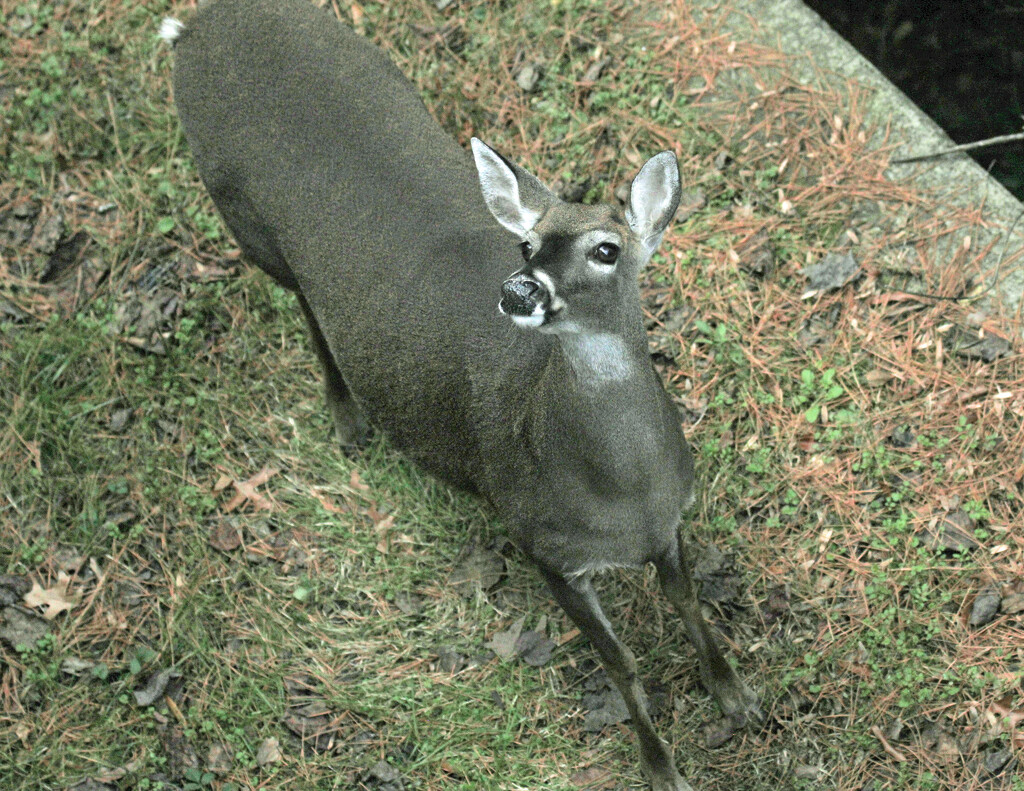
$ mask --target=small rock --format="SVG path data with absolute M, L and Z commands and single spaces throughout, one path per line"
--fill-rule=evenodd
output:
M 280 762 L 283 758 L 280 748 L 279 740 L 275 738 L 266 738 L 260 745 L 257 751 L 256 759 L 259 766 L 264 769 L 268 766 L 274 763 Z
M 171 679 L 176 677 L 180 677 L 180 673 L 175 668 L 171 667 L 159 671 L 151 675 L 142 689 L 133 691 L 133 695 L 138 706 L 143 707 L 151 705 L 164 694 Z
M 596 766 L 589 766 L 577 772 L 568 778 L 569 784 L 575 787 L 588 789 L 607 788 L 609 782 L 613 780 L 614 776 L 609 769 Z
M 35 646 L 36 642 L 46 636 L 50 630 L 49 624 L 43 619 L 18 607 L 12 606 L 6 606 L 0 612 L 0 639 L 7 643 L 12 649 L 21 646 L 30 647 Z
M 661 317 L 664 333 L 671 335 L 682 331 L 692 324 L 697 317 L 696 312 L 692 307 L 684 305 L 678 308 L 674 308 L 669 310 Z
M 1006 339 L 988 332 L 983 332 L 980 338 L 977 332 L 963 333 L 958 338 L 959 342 L 956 346 L 956 355 L 970 359 L 980 359 L 984 362 L 989 363 L 993 362 L 999 358 L 1008 354 L 1012 351 L 1012 345 Z
M 4 574 L 0 574 L 0 588 L 5 588 L 10 590 L 21 599 L 31 589 L 32 584 L 28 577 L 20 575 Z
M 382 759 L 369 770 L 369 775 L 375 779 L 385 782 L 393 782 L 401 780 L 401 773 L 394 767 Z
M 25 595 L 30 591 L 32 586 L 28 578 L 16 575 L 0 574 L 0 606 L 6 606 L 20 603 Z
M 466 665 L 465 657 L 455 650 L 453 646 L 442 646 L 438 651 L 438 670 L 452 674 L 456 673 Z
M 680 223 L 688 219 L 706 205 L 706 197 L 704 191 L 699 188 L 686 191 L 681 194 L 679 204 L 674 219 L 675 222 Z
M 768 234 L 766 230 L 761 229 L 736 251 L 740 259 L 739 264 L 742 269 L 758 277 L 764 278 L 772 275 L 776 268 L 775 251 Z
M 542 71 L 542 64 L 538 62 L 529 62 L 519 71 L 515 79 L 517 85 L 524 93 L 532 93 L 537 87 L 541 77 Z
M 720 151 L 716 156 L 714 160 L 714 166 L 717 170 L 722 171 L 734 160 L 726 151 Z
M 589 709 L 584 716 L 584 731 L 591 733 L 600 732 L 606 726 L 625 722 L 630 719 L 630 714 L 623 697 L 619 691 L 612 687 L 607 687 L 604 691 L 585 695 L 583 701 L 583 706 Z
M 986 755 L 984 762 L 985 769 L 988 774 L 993 775 L 999 774 L 1007 764 L 1013 756 L 1011 751 L 1005 749 Z
M 81 570 L 87 558 L 74 549 L 66 546 L 57 546 L 51 551 L 52 561 L 60 571 L 70 574 L 76 574 Z
M 820 262 L 803 268 L 800 273 L 809 279 L 808 290 L 812 293 L 825 292 L 839 289 L 852 280 L 860 273 L 861 267 L 850 252 L 829 252 Z
M 48 254 L 54 251 L 64 231 L 64 216 L 59 212 L 51 212 L 36 227 L 32 245 L 37 251 Z
M 423 602 L 423 598 L 415 594 L 410 593 L 406 591 L 400 591 L 395 594 L 394 603 L 397 608 L 404 614 L 408 616 L 417 614 L 421 609 Z
M 95 662 L 72 656 L 64 659 L 61 664 L 61 671 L 68 675 L 75 676 L 79 676 L 91 670 L 96 666 Z
M 230 746 L 221 742 L 214 742 L 209 748 L 206 760 L 206 767 L 208 771 L 221 775 L 229 773 L 233 767 L 233 752 Z
M 304 549 L 296 544 L 290 544 L 285 555 L 285 562 L 282 570 L 287 574 L 294 574 L 300 569 L 305 569 L 309 564 L 309 553 Z
M 156 424 L 162 435 L 159 439 L 173 441 L 177 439 L 180 429 L 179 424 L 175 422 L 161 418 L 157 418 Z
M 283 723 L 288 730 L 301 740 L 304 746 L 308 745 L 316 752 L 327 752 L 333 748 L 336 740 L 337 730 L 332 719 L 331 713 L 324 701 L 313 700 L 305 704 L 292 708 L 284 718 Z
M 606 57 L 597 61 L 596 61 L 588 68 L 583 77 L 583 82 L 594 82 L 598 80 L 604 70 L 611 62 L 611 57 Z
M 818 780 L 824 773 L 823 769 L 820 767 L 802 764 L 798 764 L 794 769 L 794 776 L 798 779 L 812 781 Z
M 473 545 L 469 551 L 453 570 L 448 585 L 465 598 L 472 598 L 478 590 L 487 591 L 497 586 L 505 572 L 505 562 L 503 557 L 493 550 Z
M 370 769 L 362 781 L 377 791 L 403 791 L 404 785 L 401 774 L 397 769 L 382 759 Z
M 555 644 L 539 631 L 530 630 L 521 633 L 515 644 L 515 650 L 528 665 L 538 667 L 545 665 L 550 660 Z
M 108 425 L 111 431 L 115 433 L 121 433 L 126 428 L 132 417 L 134 412 L 133 408 L 122 408 L 114 411 L 110 416 Z
M 938 523 L 933 527 L 927 527 L 924 531 L 924 543 L 928 548 L 949 551 L 972 551 L 978 548 L 979 544 L 971 534 L 977 524 L 965 511 L 959 509 L 943 514 L 939 519 Z
M 1016 614 L 1024 611 L 1024 593 L 1014 593 L 1002 599 L 1000 610 L 1006 614 Z
M 900 448 L 908 448 L 913 446 L 916 441 L 916 436 L 909 428 L 904 426 L 895 429 L 890 433 L 889 438 L 890 443 L 895 447 Z
M 973 603 L 969 620 L 969 625 L 973 627 L 980 627 L 990 622 L 999 610 L 1002 598 L 998 590 L 991 588 L 987 588 L 978 594 Z

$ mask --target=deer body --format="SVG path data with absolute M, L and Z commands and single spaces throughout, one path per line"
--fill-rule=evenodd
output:
M 632 656 L 611 630 L 589 582 L 596 570 L 654 562 L 702 660 L 702 677 L 728 714 L 755 713 L 755 700 L 722 657 L 696 603 L 677 531 L 682 512 L 692 499 L 692 463 L 677 414 L 649 360 L 636 274 L 657 245 L 679 199 L 678 171 L 671 153 L 654 157 L 635 179 L 628 210 L 564 204 L 527 173 L 474 139 L 472 157 L 442 131 L 398 69 L 377 49 L 304 0 L 212 0 L 184 26 L 168 22 L 162 35 L 175 42 L 175 94 L 178 111 L 202 179 L 247 258 L 297 295 L 324 372 L 327 399 L 343 442 L 358 441 L 371 423 L 412 459 L 441 479 L 487 497 L 522 550 L 537 564 L 559 602 L 591 640 L 626 699 L 641 743 L 641 764 L 657 791 L 689 789 L 675 770 L 670 750 L 653 732 Z

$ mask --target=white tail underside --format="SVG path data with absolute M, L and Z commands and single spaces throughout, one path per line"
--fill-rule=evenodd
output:
M 186 27 L 179 20 L 169 17 L 167 17 L 162 20 L 158 33 L 159 37 L 171 44 L 175 43 Z

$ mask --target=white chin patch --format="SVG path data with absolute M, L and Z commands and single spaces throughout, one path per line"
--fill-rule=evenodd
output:
M 518 326 L 532 328 L 540 327 L 544 323 L 545 314 L 544 309 L 539 306 L 532 314 L 525 316 L 513 315 L 511 317 Z

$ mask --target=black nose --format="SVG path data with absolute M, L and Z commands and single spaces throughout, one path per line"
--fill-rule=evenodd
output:
M 499 308 L 507 314 L 525 316 L 532 314 L 537 304 L 543 301 L 545 291 L 542 284 L 526 275 L 519 273 L 508 278 L 502 285 L 502 297 Z

